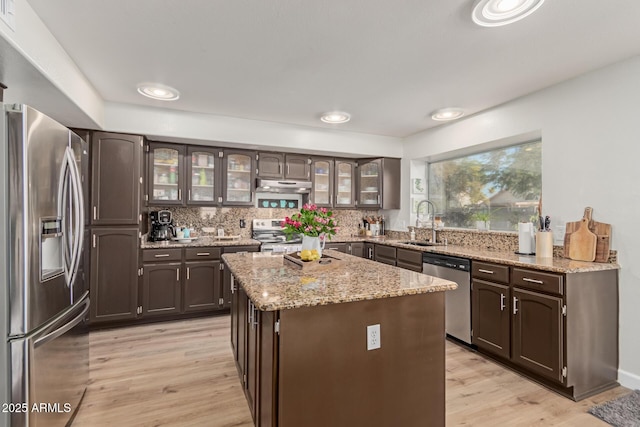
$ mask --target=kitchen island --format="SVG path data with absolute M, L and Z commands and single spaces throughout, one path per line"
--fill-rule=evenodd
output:
M 333 265 L 311 272 L 291 266 L 281 256 L 262 253 L 226 254 L 222 258 L 234 277 L 231 316 L 231 341 L 239 372 L 256 426 L 402 426 L 445 426 L 444 291 L 456 288 L 456 283 L 332 251 L 325 252 L 336 259 Z M 379 325 L 379 333 L 370 334 L 368 326 Z

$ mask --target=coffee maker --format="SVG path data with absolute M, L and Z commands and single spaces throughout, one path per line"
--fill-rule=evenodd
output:
M 149 235 L 149 241 L 163 241 L 172 239 L 175 235 L 174 225 L 171 212 L 167 210 L 163 210 L 159 211 L 154 211 L 150 212 L 151 228 Z

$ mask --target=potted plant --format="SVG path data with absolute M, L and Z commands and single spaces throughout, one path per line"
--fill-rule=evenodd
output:
M 314 204 L 304 204 L 299 213 L 294 214 L 290 217 L 286 217 L 281 224 L 285 233 L 289 238 L 295 234 L 302 235 L 302 244 L 301 251 L 308 251 L 317 253 L 317 258 L 321 257 L 326 237 L 330 239 L 334 235 L 335 235 L 338 229 L 333 213 L 325 208 L 319 208 Z
M 473 219 L 475 220 L 476 224 L 476 229 L 481 230 L 488 230 L 490 226 L 490 213 L 488 212 L 478 212 L 474 214 L 473 215 Z

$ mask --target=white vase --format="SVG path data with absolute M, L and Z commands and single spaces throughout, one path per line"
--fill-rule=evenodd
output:
M 302 243 L 301 250 L 313 250 L 313 249 L 317 250 L 318 254 L 322 257 L 322 251 L 325 246 L 325 239 L 320 239 L 320 237 L 316 237 L 303 235 L 302 239 Z

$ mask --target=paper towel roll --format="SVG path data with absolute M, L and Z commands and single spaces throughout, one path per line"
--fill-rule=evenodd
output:
M 525 223 L 518 223 L 518 236 L 519 248 L 518 252 L 522 254 L 530 254 L 534 252 L 535 244 L 533 223 L 529 222 Z

